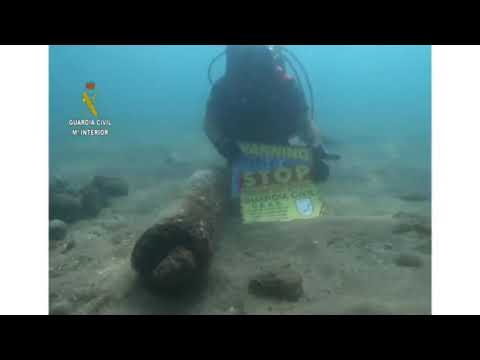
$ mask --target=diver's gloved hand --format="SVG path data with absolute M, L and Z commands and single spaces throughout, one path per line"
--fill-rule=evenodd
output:
M 236 142 L 230 139 L 228 139 L 224 138 L 215 144 L 217 149 L 222 156 L 223 156 L 231 163 L 240 158 L 242 154 L 242 152 L 240 148 Z
M 328 153 L 325 149 L 323 145 L 319 144 L 319 145 L 314 146 L 313 150 L 314 154 L 314 157 L 317 157 L 318 159 L 327 160 L 340 160 L 340 155 Z
M 318 145 L 313 148 L 312 156 L 313 154 L 313 159 L 312 177 L 315 182 L 324 182 L 328 179 L 330 172 L 329 167 L 324 160 L 340 160 L 340 155 L 331 154 L 327 153 L 322 145 Z
M 312 174 L 312 178 L 314 182 L 326 182 L 330 174 L 329 166 L 320 158 L 318 156 L 314 156 L 313 159 Z

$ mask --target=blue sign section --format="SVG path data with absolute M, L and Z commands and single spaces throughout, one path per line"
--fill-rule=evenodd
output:
M 238 159 L 232 166 L 232 182 L 231 186 L 232 192 L 231 196 L 234 199 L 240 198 L 242 174 L 247 172 L 251 172 L 272 171 L 281 167 L 293 167 L 299 165 L 308 165 L 307 161 L 296 159 L 290 159 L 274 157 L 268 157 L 264 155 L 259 156 L 243 154 L 242 158 Z

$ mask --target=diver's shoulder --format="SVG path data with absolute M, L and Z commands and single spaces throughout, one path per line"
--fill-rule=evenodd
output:
M 210 91 L 210 95 L 212 98 L 223 99 L 231 93 L 231 87 L 229 82 L 225 77 L 221 77 L 223 78 L 220 78 L 214 82 Z
M 301 86 L 295 78 L 291 77 L 290 77 L 286 79 L 283 79 L 281 83 L 282 83 L 281 89 L 286 93 L 290 95 L 298 95 L 302 92 L 301 87 Z
M 225 76 L 222 76 L 222 77 L 216 80 L 212 85 L 212 91 L 216 91 L 225 88 L 227 83 L 226 80 Z

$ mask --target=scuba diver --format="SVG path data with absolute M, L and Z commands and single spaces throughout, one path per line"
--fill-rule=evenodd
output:
M 214 83 L 208 100 L 204 124 L 204 130 L 217 151 L 231 164 L 242 155 L 238 142 L 251 142 L 275 145 L 289 145 L 292 138 L 296 136 L 313 150 L 313 180 L 323 182 L 329 177 L 329 168 L 324 160 L 338 160 L 340 156 L 327 153 L 321 142 L 319 131 L 314 122 L 313 102 L 310 98 L 310 108 L 307 104 L 298 74 L 288 54 L 304 69 L 302 65 L 294 55 L 284 47 L 257 45 L 248 46 L 230 45 L 211 62 L 209 69 L 209 79 L 212 84 L 210 74 L 212 65 L 221 56 L 226 54 L 226 74 Z M 291 78 L 286 69 L 287 62 L 297 78 Z M 306 75 L 311 97 L 313 97 L 309 80 Z

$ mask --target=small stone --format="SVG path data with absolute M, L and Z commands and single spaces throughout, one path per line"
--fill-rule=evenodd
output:
M 65 236 L 67 232 L 67 227 L 66 223 L 58 219 L 54 219 L 49 222 L 49 232 L 50 240 L 59 241 L 57 240 L 62 240 Z
M 75 241 L 72 239 L 70 239 L 70 240 L 66 242 L 62 250 L 61 251 L 62 254 L 64 254 L 66 253 L 75 247 Z
M 429 196 L 425 194 L 415 193 L 411 193 L 407 194 L 399 195 L 398 198 L 404 201 L 415 202 L 421 202 L 428 201 L 430 197 Z
M 245 252 L 244 250 L 244 255 L 251 257 L 255 257 L 255 254 L 248 250 L 246 250 Z
M 429 224 L 424 224 L 418 223 L 414 225 L 414 230 L 420 235 L 427 236 L 431 236 L 431 225 Z
M 409 232 L 414 230 L 414 229 L 412 224 L 402 223 L 401 224 L 395 225 L 392 230 L 393 233 L 398 234 Z
M 344 315 L 371 315 L 369 316 L 376 315 L 392 315 L 392 311 L 383 306 L 379 304 L 371 303 L 362 303 L 352 307 L 345 312 Z
M 106 196 L 96 187 L 92 185 L 87 185 L 82 191 L 82 199 L 81 203 L 83 212 L 86 217 L 94 217 L 98 215 L 102 209 L 108 205 L 108 201 Z
M 57 176 L 53 176 L 53 177 L 50 181 L 49 187 L 50 191 L 51 194 L 55 193 L 59 194 L 64 193 L 72 195 L 75 195 L 76 191 L 68 182 L 66 179 Z
M 401 254 L 394 259 L 394 261 L 397 266 L 406 267 L 419 267 L 423 266 L 423 260 L 418 256 L 411 254 Z
M 400 234 L 410 232 L 415 232 L 419 235 L 426 236 L 430 236 L 431 234 L 431 225 L 427 223 L 418 222 L 410 221 L 412 222 L 398 224 L 393 227 L 392 232 L 396 234 Z
M 52 193 L 50 196 L 49 211 L 51 219 L 58 219 L 67 222 L 73 222 L 81 218 L 82 214 L 82 206 L 80 197 L 69 194 L 63 193 L 60 194 L 56 193 Z
M 274 297 L 294 301 L 299 299 L 303 293 L 303 280 L 301 275 L 297 272 L 284 266 L 279 268 L 274 269 L 261 272 L 252 278 L 249 282 L 249 292 L 255 295 L 259 296 Z

